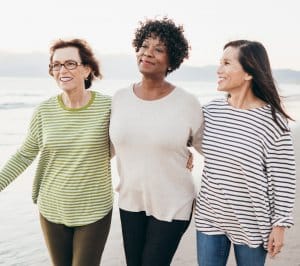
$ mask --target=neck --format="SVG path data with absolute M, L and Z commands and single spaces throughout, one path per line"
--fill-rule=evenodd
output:
M 251 89 L 245 91 L 241 91 L 237 93 L 230 93 L 230 97 L 228 99 L 228 103 L 235 108 L 242 109 L 252 109 L 261 107 L 267 104 L 262 100 L 254 95 Z
M 64 91 L 62 95 L 62 100 L 65 106 L 69 108 L 80 108 L 86 105 L 89 101 L 91 97 L 91 92 L 86 90 L 82 90 L 80 91 L 73 91 L 67 92 L 69 91 Z
M 145 78 L 139 83 L 135 84 L 134 89 L 135 94 L 140 98 L 146 100 L 155 100 L 163 97 L 170 93 L 175 87 L 170 83 L 164 80 L 164 79 L 160 80 L 156 80 L 150 79 L 152 80 L 146 79 Z

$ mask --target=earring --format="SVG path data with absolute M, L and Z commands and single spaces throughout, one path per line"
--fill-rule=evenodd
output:
M 168 71 L 171 71 L 173 69 L 170 67 L 168 67 Z

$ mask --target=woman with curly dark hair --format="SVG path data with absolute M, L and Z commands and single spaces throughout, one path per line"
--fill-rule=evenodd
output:
M 189 46 L 182 26 L 176 26 L 172 19 L 164 18 L 153 20 L 145 20 L 136 31 L 133 43 L 136 53 L 138 67 L 142 77 L 141 81 L 117 92 L 113 97 L 110 127 L 110 135 L 115 151 L 120 179 L 118 188 L 119 194 L 119 204 L 124 246 L 127 265 L 132 266 L 165 266 L 170 264 L 180 241 L 190 223 L 193 205 L 196 195 L 196 189 L 190 172 L 186 167 L 186 162 L 189 155 L 187 143 L 199 150 L 201 141 L 203 118 L 200 104 L 197 98 L 166 80 L 166 75 L 179 68 L 184 59 L 188 58 Z

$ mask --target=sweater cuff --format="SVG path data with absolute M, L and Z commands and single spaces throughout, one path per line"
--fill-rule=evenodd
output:
M 293 224 L 294 226 L 293 218 L 292 216 L 288 216 L 284 217 L 274 216 L 272 219 L 272 225 L 273 227 L 278 226 L 279 226 L 290 228 Z

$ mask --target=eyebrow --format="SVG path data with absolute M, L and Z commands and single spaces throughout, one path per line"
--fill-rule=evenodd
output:
M 53 63 L 56 62 L 62 62 L 73 61 L 78 62 L 81 60 L 75 59 L 67 59 L 65 60 L 61 60 L 63 61 L 58 60 L 54 60 L 52 61 Z
M 159 44 L 155 44 L 155 46 L 165 46 L 163 47 L 167 46 L 163 43 L 157 43 Z M 143 42 L 143 44 L 149 44 L 149 42 Z
M 231 59 L 225 58 L 221 58 L 220 61 L 233 61 Z
M 163 42 L 161 41 L 154 46 L 162 46 L 166 47 L 166 44 Z M 146 38 L 143 42 L 143 44 L 147 43 L 147 45 L 150 41 L 147 39 Z

